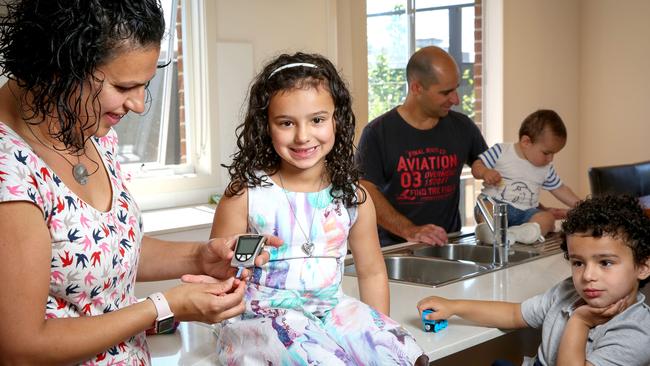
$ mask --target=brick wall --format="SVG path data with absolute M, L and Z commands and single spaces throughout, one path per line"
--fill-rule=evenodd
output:
M 475 95 L 474 110 L 475 110 L 474 121 L 483 132 L 482 108 L 482 24 L 482 0 L 475 0 L 475 46 L 474 81 L 474 91 Z

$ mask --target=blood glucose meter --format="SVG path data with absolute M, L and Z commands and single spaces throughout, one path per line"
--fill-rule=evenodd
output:
M 253 267 L 255 259 L 259 254 L 266 241 L 264 236 L 248 234 L 239 236 L 236 243 L 235 252 L 231 262 L 231 267 Z

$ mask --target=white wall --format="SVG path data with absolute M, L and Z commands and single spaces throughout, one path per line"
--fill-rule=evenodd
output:
M 569 135 L 567 146 L 556 156 L 556 165 L 564 181 L 583 197 L 589 193 L 587 170 L 592 166 L 628 163 L 650 159 L 650 150 L 647 146 L 650 136 L 647 119 L 647 106 L 650 99 L 650 77 L 646 66 L 650 57 L 650 43 L 647 39 L 650 28 L 647 16 L 650 12 L 650 2 L 645 0 L 516 0 L 504 0 L 504 140 L 515 140 L 519 121 L 534 108 L 555 108 L 566 122 Z
M 581 172 L 577 170 L 578 165 L 579 137 L 581 131 L 579 106 L 579 52 L 580 46 L 579 23 L 575 20 L 579 19 L 580 2 L 576 0 L 504 0 L 504 63 L 503 67 L 504 107 L 504 141 L 517 141 L 519 127 L 523 119 L 532 112 L 541 108 L 552 109 L 559 113 L 567 126 L 568 138 L 566 146 L 555 158 L 555 164 L 559 174 L 566 184 L 575 189 L 579 186 Z M 544 203 L 560 205 L 550 194 L 543 194 L 542 199 Z M 486 121 L 492 123 L 499 121 Z
M 580 95 L 581 135 L 579 141 L 579 171 L 583 173 L 580 187 L 584 191 L 588 191 L 587 169 L 592 166 L 612 165 L 650 160 L 650 119 L 648 111 L 650 104 L 650 76 L 648 69 L 650 58 L 650 23 L 647 18 L 650 13 L 650 1 L 644 0 L 583 0 L 581 6 L 581 32 Z
M 332 12 L 336 10 L 336 6 L 329 0 L 285 0 L 281 1 L 247 0 L 232 1 L 228 0 L 217 0 L 216 13 L 217 41 L 244 42 L 250 42 L 253 47 L 253 58 L 256 72 L 260 70 L 265 62 L 282 53 L 292 53 L 297 51 L 316 52 L 331 58 L 336 55 L 336 35 L 335 31 L 336 19 Z

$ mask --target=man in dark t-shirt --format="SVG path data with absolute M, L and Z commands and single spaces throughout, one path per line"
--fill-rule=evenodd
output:
M 457 65 L 451 56 L 438 47 L 425 47 L 416 52 L 409 61 L 407 67 L 408 93 L 404 103 L 371 121 L 364 129 L 360 140 L 356 158 L 363 171 L 362 185 L 368 190 L 376 207 L 381 245 L 385 246 L 406 241 L 422 242 L 434 245 L 441 245 L 447 242 L 447 232 L 459 231 L 461 224 L 458 207 L 460 196 L 460 177 L 464 164 L 471 166 L 487 146 L 478 128 L 467 116 L 450 110 L 452 106 L 460 103 L 456 88 L 459 84 L 459 74 Z

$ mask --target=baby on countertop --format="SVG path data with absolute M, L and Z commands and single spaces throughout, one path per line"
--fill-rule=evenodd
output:
M 555 197 L 571 208 L 580 200 L 572 190 L 560 180 L 552 163 L 553 157 L 565 146 L 567 137 L 566 127 L 558 114 L 551 110 L 537 110 L 525 118 L 520 127 L 519 134 L 519 141 L 515 143 L 498 143 L 480 155 L 478 160 L 472 165 L 472 173 L 475 178 L 483 180 L 483 187 L 479 200 L 483 196 L 488 196 L 499 202 L 508 203 L 508 236 L 519 242 L 529 244 L 540 240 L 555 227 L 555 219 L 566 215 L 566 210 L 540 208 L 539 196 L 542 189 L 548 190 Z M 486 224 L 478 224 L 476 230 L 476 236 L 480 241 L 489 242 L 492 234 Z

